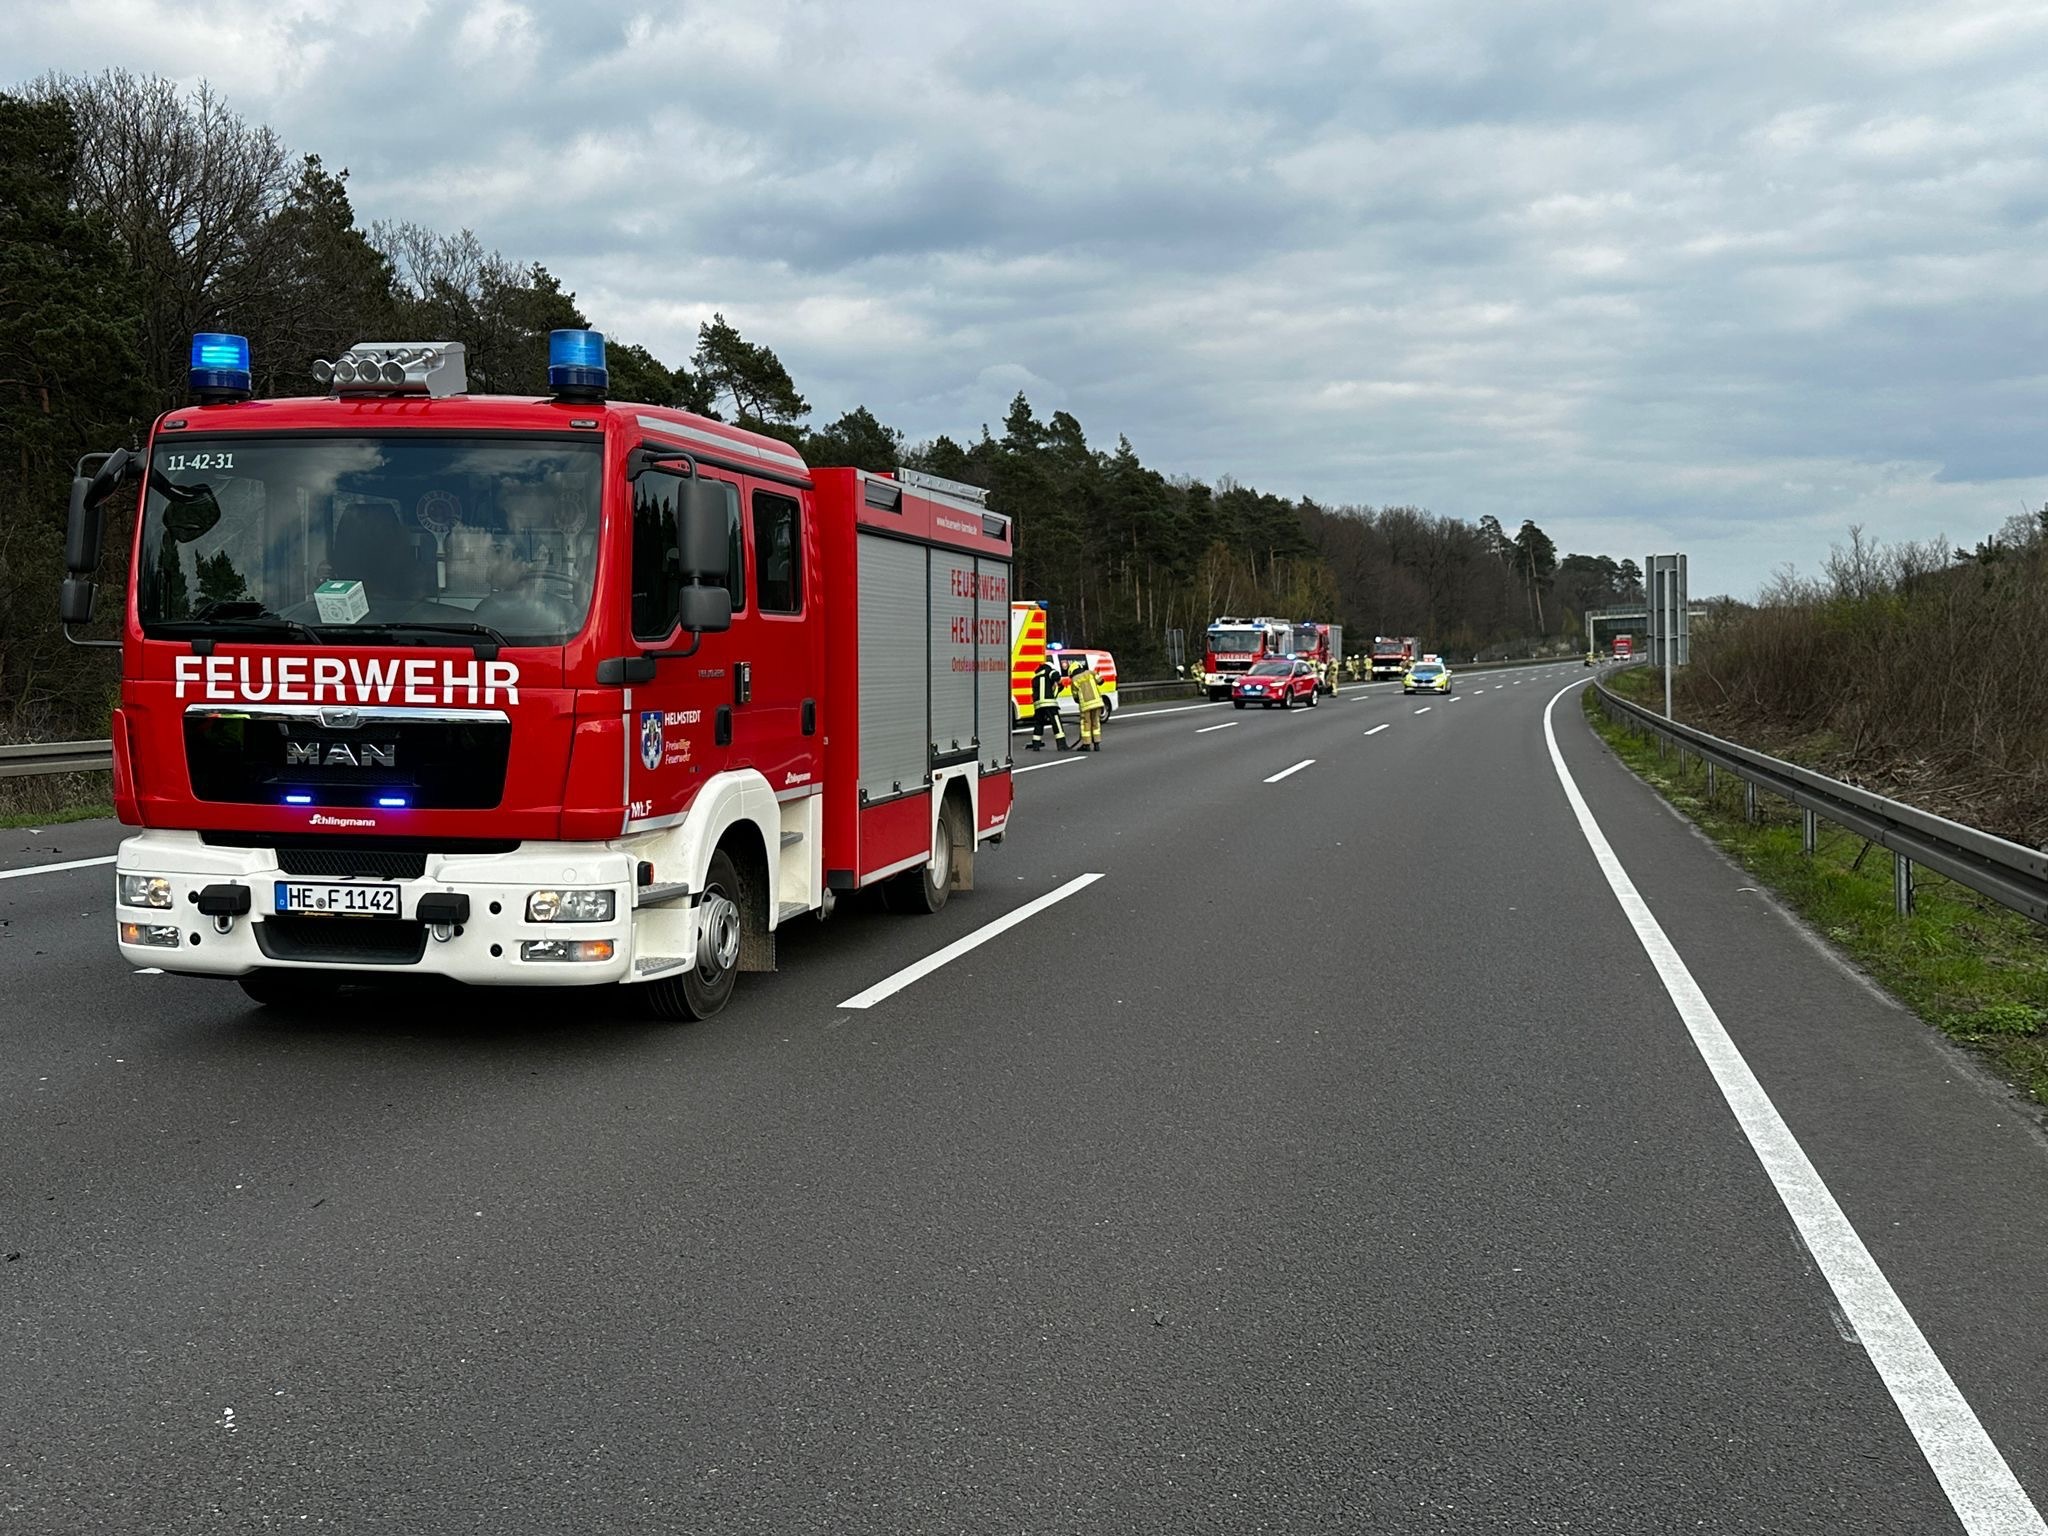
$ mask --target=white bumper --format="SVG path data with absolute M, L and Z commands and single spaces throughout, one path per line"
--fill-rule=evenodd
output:
M 124 841 L 116 858 L 116 873 L 163 877 L 172 890 L 169 909 L 121 906 L 116 878 L 117 944 L 131 964 L 180 973 L 236 977 L 264 968 L 387 976 L 436 976 L 476 985 L 560 986 L 598 985 L 627 979 L 634 965 L 635 856 L 630 852 L 586 843 L 525 842 L 514 852 L 490 854 L 429 853 L 421 878 L 385 882 L 281 871 L 274 849 L 209 846 L 193 832 L 147 832 Z M 399 918 L 303 917 L 274 921 L 277 884 L 397 884 L 401 890 Z M 614 917 L 605 922 L 527 922 L 527 896 L 537 888 L 613 889 Z M 470 913 L 458 929 L 430 931 L 415 917 L 420 897 L 444 892 L 468 896 Z M 225 932 L 195 904 L 206 886 L 243 886 L 250 891 L 250 912 L 229 921 Z M 542 940 L 612 941 L 608 960 L 522 959 L 522 944 Z M 175 945 L 122 941 L 119 926 L 133 923 L 177 930 Z M 694 954 L 695 911 L 685 904 L 670 915 L 683 921 Z M 327 942 L 323 931 L 369 941 L 361 945 Z

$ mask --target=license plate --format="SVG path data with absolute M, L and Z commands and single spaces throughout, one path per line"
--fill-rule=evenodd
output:
M 309 884 L 278 881 L 275 887 L 275 913 L 283 914 L 357 915 L 395 918 L 401 915 L 400 886 L 393 884 Z

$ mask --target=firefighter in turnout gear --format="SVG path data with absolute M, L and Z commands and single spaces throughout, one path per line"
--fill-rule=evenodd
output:
M 1063 752 L 1071 748 L 1062 728 L 1059 708 L 1060 672 L 1055 662 L 1048 655 L 1032 677 L 1033 720 L 1032 737 L 1025 750 L 1040 751 L 1044 749 L 1043 735 L 1047 727 L 1051 728 L 1058 750 Z
M 1079 711 L 1080 729 L 1080 750 L 1100 753 L 1105 709 L 1104 696 L 1098 680 L 1084 660 L 1070 676 L 1071 690 Z

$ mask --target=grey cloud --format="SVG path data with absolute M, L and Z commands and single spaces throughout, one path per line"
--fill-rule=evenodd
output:
M 240 107 L 353 175 L 361 215 L 473 226 L 486 241 L 555 269 L 599 322 L 678 361 L 713 307 L 778 350 L 824 419 L 862 403 L 913 435 L 972 435 L 1022 387 L 1042 409 L 1071 409 L 1102 442 L 1127 432 L 1149 463 L 1342 503 L 1412 501 L 1464 516 L 1538 517 L 1563 546 L 1639 556 L 1652 544 L 1692 549 L 1697 584 L 1747 591 L 1783 560 L 1812 562 L 1855 521 L 1884 536 L 1977 537 L 2048 487 L 2042 416 L 2048 129 L 2036 108 L 2048 66 L 2048 16 L 1966 3 L 1783 7 L 1544 0 L 1247 7 L 1195 0 L 1174 8 L 815 5 L 280 7 L 216 0 L 218 28 L 203 49 L 169 6 L 111 42 L 87 5 L 34 7 L 15 38 L 24 74 L 112 65 L 210 74 Z

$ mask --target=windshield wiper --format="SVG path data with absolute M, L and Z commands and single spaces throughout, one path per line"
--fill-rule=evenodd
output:
M 510 648 L 511 642 L 503 633 L 491 626 L 475 621 L 422 621 L 398 620 L 369 623 L 361 623 L 347 626 L 352 634 L 376 633 L 383 635 L 413 634 L 475 636 L 474 647 L 481 659 L 494 659 L 496 649 Z M 482 654 L 488 646 L 493 654 L 487 657 Z
M 204 604 L 188 618 L 158 621 L 151 626 L 152 632 L 203 631 L 195 638 L 204 639 L 220 631 L 248 634 L 263 632 L 287 634 L 311 644 L 323 644 L 323 636 L 313 626 L 270 610 L 260 603 L 246 600 L 225 601 L 215 600 Z

